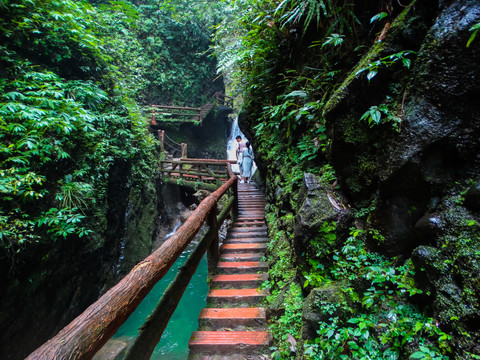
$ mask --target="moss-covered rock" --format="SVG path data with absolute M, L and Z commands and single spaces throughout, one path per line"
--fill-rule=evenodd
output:
M 345 304 L 347 301 L 345 294 L 339 285 L 331 284 L 318 288 L 314 288 L 305 299 L 302 315 L 302 337 L 304 341 L 315 338 L 318 327 L 318 323 L 321 321 L 327 322 L 330 317 L 337 317 L 344 318 L 343 308 L 339 306 L 330 306 L 332 305 Z

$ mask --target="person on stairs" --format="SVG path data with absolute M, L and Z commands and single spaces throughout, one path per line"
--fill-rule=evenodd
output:
M 240 175 L 241 179 L 240 182 L 243 182 L 242 173 L 242 157 L 241 159 L 243 149 L 246 147 L 246 144 L 244 140 L 243 141 L 241 136 L 236 136 L 237 145 L 236 148 L 236 155 L 237 163 L 239 166 Z
M 241 175 L 243 179 L 243 181 L 249 183 L 250 181 L 250 177 L 251 177 L 254 155 L 249 141 L 247 141 L 245 145 L 247 146 L 242 150 L 242 154 L 241 159 L 242 159 L 241 166 Z

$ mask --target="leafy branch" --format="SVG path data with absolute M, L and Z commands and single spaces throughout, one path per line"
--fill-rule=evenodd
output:
M 374 62 L 370 63 L 365 67 L 362 68 L 355 73 L 355 77 L 367 71 L 367 80 L 369 81 L 376 76 L 380 68 L 385 67 L 389 67 L 398 62 L 401 62 L 406 69 L 410 69 L 412 61 L 407 57 L 412 54 L 416 54 L 416 52 L 409 50 L 405 50 L 397 53 L 392 54 L 382 58 Z

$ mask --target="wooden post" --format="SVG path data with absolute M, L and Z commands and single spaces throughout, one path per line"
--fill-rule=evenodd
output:
M 187 144 L 185 143 L 181 143 L 181 157 L 182 159 L 186 159 L 187 157 Z
M 155 117 L 155 110 L 156 109 L 152 108 L 152 118 L 151 125 L 156 125 L 157 123 Z
M 207 254 L 208 269 L 209 277 L 215 271 L 219 258 L 219 236 L 218 232 L 219 232 L 217 221 L 217 216 L 216 214 L 217 210 L 217 206 L 215 206 L 208 215 L 207 219 L 207 223 L 212 231 L 213 235 L 213 238 L 208 249 Z
M 158 133 L 158 135 L 160 143 L 161 150 L 164 154 L 165 152 L 164 142 L 165 136 L 165 131 L 163 130 L 159 130 Z
M 238 215 L 238 181 L 239 180 L 235 181 L 232 187 L 233 189 L 234 202 L 233 211 L 233 218 L 236 219 L 237 219 Z

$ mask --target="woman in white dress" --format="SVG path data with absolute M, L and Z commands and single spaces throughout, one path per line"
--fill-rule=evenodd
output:
M 241 163 L 243 181 L 245 182 L 249 182 L 252 174 L 252 168 L 254 156 L 253 151 L 250 145 L 250 141 L 247 141 L 245 145 L 247 146 L 242 150 L 241 157 L 242 165 Z

